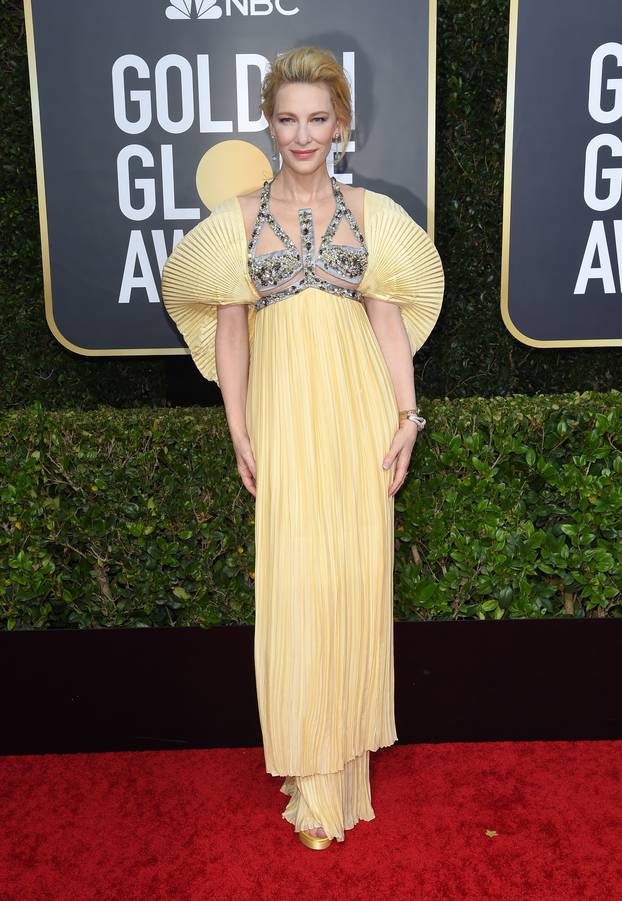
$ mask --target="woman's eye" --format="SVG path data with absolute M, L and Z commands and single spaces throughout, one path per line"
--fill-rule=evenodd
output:
M 278 119 L 280 123 L 283 124 L 293 121 L 291 117 L 282 117 Z M 323 123 L 327 121 L 327 117 L 314 117 L 311 121 Z

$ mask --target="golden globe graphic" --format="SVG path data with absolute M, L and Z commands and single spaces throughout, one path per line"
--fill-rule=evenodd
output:
M 246 141 L 233 139 L 220 142 L 211 148 L 202 156 L 196 171 L 196 182 L 197 192 L 204 205 L 211 210 L 221 202 L 229 197 L 246 193 L 261 186 L 265 180 L 272 178 L 272 171 L 269 160 L 260 149 Z

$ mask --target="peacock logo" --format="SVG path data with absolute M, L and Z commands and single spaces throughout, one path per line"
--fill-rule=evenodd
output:
M 300 11 L 298 7 L 284 8 L 283 4 L 284 0 L 220 0 L 220 5 L 218 0 L 168 0 L 165 12 L 167 18 L 173 20 L 214 20 L 219 19 L 224 15 L 228 17 L 233 15 L 234 11 L 243 16 L 268 16 L 275 12 L 284 16 L 295 15 Z
M 217 4 L 217 0 L 170 0 L 166 9 L 166 17 L 170 19 L 219 19 L 222 15 L 222 10 Z

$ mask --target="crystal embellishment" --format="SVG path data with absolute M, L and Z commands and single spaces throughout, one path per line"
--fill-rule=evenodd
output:
M 309 287 L 314 287 L 336 295 L 362 302 L 362 295 L 356 288 L 343 286 L 315 274 L 315 267 L 356 286 L 362 278 L 368 262 L 368 250 L 355 218 L 346 204 L 336 179 L 333 175 L 331 182 L 336 203 L 336 209 L 316 252 L 314 226 L 311 208 L 301 208 L 298 213 L 301 242 L 301 254 L 294 242 L 274 218 L 269 207 L 270 181 L 265 181 L 261 194 L 259 208 L 248 245 L 248 265 L 250 277 L 259 292 L 277 288 L 291 280 L 297 273 L 302 273 L 300 279 L 284 288 L 262 296 L 254 303 L 257 310 L 298 293 Z M 283 243 L 284 249 L 256 255 L 255 251 L 260 232 L 264 224 L 268 224 L 274 233 Z M 348 223 L 359 243 L 359 247 L 331 243 L 343 216 Z

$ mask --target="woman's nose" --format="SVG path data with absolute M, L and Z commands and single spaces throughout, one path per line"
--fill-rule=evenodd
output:
M 305 124 L 300 124 L 297 131 L 297 142 L 302 145 L 308 142 L 308 130 Z

